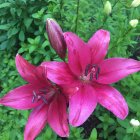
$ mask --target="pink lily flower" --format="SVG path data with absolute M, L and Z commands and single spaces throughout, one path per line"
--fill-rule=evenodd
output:
M 116 116 L 121 119 L 125 119 L 128 114 L 128 106 L 124 98 L 119 91 L 109 85 L 114 83 L 131 74 L 140 70 L 140 62 L 132 59 L 122 58 L 114 58 L 104 59 L 107 53 L 108 48 L 110 39 L 110 35 L 108 31 L 100 29 L 96 32 L 87 43 L 81 40 L 78 36 L 73 33 L 69 32 L 64 33 L 64 37 L 67 44 L 68 50 L 68 63 L 60 62 L 45 62 L 41 64 L 46 66 L 48 71 L 47 78 L 59 85 L 63 86 L 64 90 L 67 89 L 69 96 L 69 121 L 72 126 L 78 126 L 85 122 L 92 113 L 96 107 L 98 103 L 104 107 L 109 110 Z
M 67 120 L 66 104 L 66 100 L 64 96 L 60 90 L 62 90 L 58 86 L 53 84 L 49 81 L 47 80 L 46 75 L 46 68 L 41 66 L 36 67 L 32 65 L 27 61 L 24 59 L 19 55 L 17 55 L 16 58 L 16 66 L 18 71 L 25 81 L 26 80 L 29 84 L 24 85 L 19 87 L 12 90 L 2 98 L 0 100 L 0 104 L 17 109 L 23 110 L 28 109 L 33 109 L 32 113 L 30 115 L 24 131 L 24 140 L 34 140 L 37 135 L 38 135 L 48 122 L 50 126 L 59 136 L 63 137 L 67 137 L 69 134 L 69 130 Z

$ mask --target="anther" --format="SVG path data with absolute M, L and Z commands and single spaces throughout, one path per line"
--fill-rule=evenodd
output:
M 94 80 L 93 79 L 93 73 L 90 73 L 90 81 Z
M 33 91 L 33 95 L 32 102 L 33 104 L 35 100 L 37 96 L 37 95 L 35 91 Z
M 44 96 L 41 96 L 41 98 L 44 102 L 45 104 L 49 104 L 48 103 Z
M 96 80 L 97 80 L 100 72 L 100 68 L 98 66 L 96 74 L 95 77 L 96 75 Z
M 33 96 L 32 101 L 33 104 L 35 100 L 35 96 Z
M 37 97 L 37 95 L 35 91 L 33 91 L 34 98 L 35 97 Z
M 45 94 L 46 93 L 46 89 L 40 89 L 39 91 L 44 93 Z
M 90 66 L 92 65 L 88 64 L 85 69 L 85 76 L 87 76 L 90 69 Z

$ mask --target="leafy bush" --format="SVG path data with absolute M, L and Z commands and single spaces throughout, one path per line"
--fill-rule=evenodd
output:
M 64 31 L 71 31 L 75 32 L 86 41 L 90 38 L 95 31 L 102 28 L 110 31 L 111 37 L 111 42 L 109 48 L 109 52 L 107 57 L 129 57 L 140 60 L 140 25 L 133 29 L 129 24 L 130 20 L 139 18 L 140 8 L 134 8 L 130 7 L 131 3 L 131 0 L 126 1 L 124 0 L 111 0 L 112 7 L 112 11 L 110 15 L 107 15 L 103 12 L 105 0 L 94 1 L 88 0 L 38 0 L 1 0 L 0 3 L 0 61 L 1 59 L 0 68 L 0 96 L 4 96 L 8 91 L 25 83 L 16 70 L 14 60 L 16 53 L 20 53 L 29 61 L 36 65 L 45 60 L 60 60 L 51 47 L 48 41 L 45 28 L 46 19 L 51 17 L 56 19 Z M 92 126 L 87 134 L 85 132 L 86 124 L 79 128 L 71 128 L 69 140 L 80 140 L 85 139 L 94 140 L 99 139 L 116 140 L 133 140 L 131 139 L 140 140 L 140 128 L 134 129 L 129 123 L 132 118 L 140 119 L 140 114 L 139 110 L 140 106 L 140 75 L 137 73 L 126 78 L 116 84 L 114 84 L 125 97 L 128 103 L 130 111 L 129 110 L 129 115 L 126 120 L 122 121 L 116 118 L 110 113 L 101 107 L 99 106 L 93 114 L 95 121 L 96 126 Z M 0 130 L 1 132 L 0 139 L 7 140 L 23 140 L 23 135 L 24 127 L 26 123 L 29 112 L 27 111 L 16 111 L 12 109 L 4 107 L 0 107 Z M 62 139 L 55 135 L 53 131 L 47 126 L 38 137 L 37 140 L 48 139 Z

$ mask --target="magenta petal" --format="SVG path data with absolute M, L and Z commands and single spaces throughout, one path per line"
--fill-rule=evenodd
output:
M 92 62 L 93 64 L 97 64 L 103 60 L 107 53 L 108 48 L 110 40 L 110 33 L 108 31 L 100 29 L 101 30 L 99 30 L 92 36 L 88 42 L 89 47 L 90 45 L 92 56 Z
M 100 83 L 107 84 L 111 84 L 118 81 L 123 78 L 129 75 L 130 74 L 131 74 L 140 70 L 140 62 L 132 59 L 118 58 L 110 58 L 105 60 L 99 65 L 100 69 L 100 73 L 98 81 Z
M 16 60 L 16 66 L 18 71 L 23 78 L 27 81 L 31 83 L 33 81 L 34 77 L 33 70 L 34 72 L 35 67 L 36 66 L 34 66 L 27 61 L 21 56 L 18 54 L 17 53 Z
M 24 79 L 28 82 L 33 84 L 37 84 L 35 83 L 39 84 L 39 81 L 43 81 L 41 83 L 45 82 L 45 73 L 44 75 L 45 71 L 46 73 L 45 68 L 41 67 L 42 66 L 36 67 L 35 66 L 31 64 L 27 61 L 21 56 L 18 54 L 16 57 L 16 66 L 18 71 L 23 78 Z
M 30 115 L 27 123 L 25 129 L 24 136 L 24 140 L 34 140 L 35 138 L 41 131 L 45 126 L 47 122 L 47 115 L 48 109 L 48 105 L 44 104 L 43 104 L 39 106 L 34 109 Z
M 102 106 L 111 111 L 114 115 L 123 120 L 124 119 L 125 119 L 128 114 L 128 106 L 124 98 L 120 93 L 119 91 L 118 91 L 114 88 L 107 85 L 102 85 L 97 87 L 96 88 L 96 89 L 98 97 L 98 101 Z
M 64 137 L 68 137 L 69 135 L 69 131 L 67 119 L 66 104 L 66 100 L 64 96 L 58 93 L 58 95 L 56 95 L 51 103 L 50 102 L 48 113 L 48 122 L 51 127 L 59 136 Z
M 87 64 L 90 64 L 91 60 L 90 55 L 91 57 L 90 50 L 90 49 L 84 41 L 83 41 L 75 34 L 70 32 L 66 32 L 65 34 L 64 32 L 64 36 L 68 49 L 68 64 L 71 70 L 74 74 L 78 76 L 84 71 Z
M 8 93 L 2 98 L 0 100 L 0 104 L 13 108 L 22 110 L 31 109 L 35 107 L 41 103 L 40 101 L 38 102 L 32 103 L 33 93 L 34 90 L 35 92 L 36 88 L 36 87 L 31 86 L 33 85 L 25 85 L 20 87 L 19 87 L 13 90 L 12 90 Z
M 72 83 L 74 79 L 72 74 L 67 64 L 63 62 L 43 62 L 41 65 L 46 67 L 47 69 L 47 75 L 48 79 L 57 84 L 65 85 L 66 84 L 70 84 Z
M 96 95 L 95 91 L 92 87 L 87 85 L 84 85 L 79 88 L 79 91 L 73 95 L 70 99 L 69 105 L 70 111 L 69 120 L 71 125 L 74 126 L 79 126 L 85 122 L 90 115 L 91 115 L 95 108 L 97 103 Z

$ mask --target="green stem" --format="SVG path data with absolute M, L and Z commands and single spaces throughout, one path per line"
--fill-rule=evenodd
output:
M 110 15 L 105 15 L 104 19 L 103 20 L 103 24 L 97 29 L 103 28 L 103 27 L 105 24 L 109 16 L 112 16 Z M 113 9 L 119 1 L 120 0 L 117 0 L 113 6 L 112 7 L 112 12 L 113 10 Z M 102 2 L 103 4 L 103 1 L 101 0 Z
M 128 34 L 130 32 L 132 32 L 130 31 L 134 28 L 130 28 L 118 39 L 119 41 L 120 42 L 116 41 L 118 42 L 113 44 L 116 44 L 109 50 L 110 52 L 113 48 L 117 47 L 117 45 L 123 41 Z
M 61 19 L 63 24 L 62 16 L 62 12 L 63 4 L 63 0 L 60 0 L 60 21 Z
M 80 0 L 77 0 L 77 6 L 76 15 L 77 15 L 75 23 L 75 33 L 77 33 L 78 22 L 79 12 L 79 6 Z
M 135 132 L 135 128 L 133 128 L 133 131 L 132 140 L 134 140 Z

